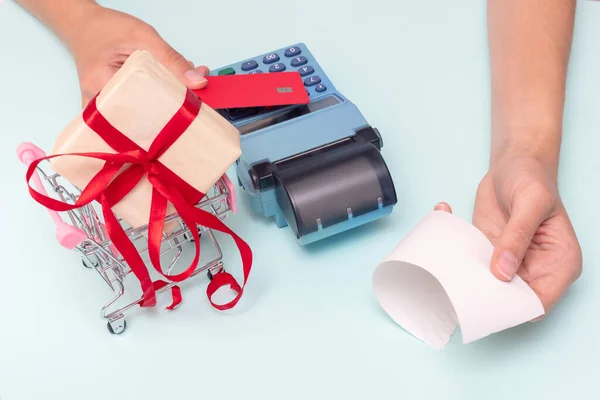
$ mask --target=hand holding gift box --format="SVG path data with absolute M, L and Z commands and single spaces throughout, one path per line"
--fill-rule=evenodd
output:
M 191 276 L 199 260 L 199 239 L 196 224 L 231 235 L 241 252 L 245 284 L 251 268 L 252 254 L 248 245 L 224 225 L 218 217 L 194 206 L 237 159 L 240 154 L 239 132 L 215 111 L 202 102 L 163 66 L 144 50 L 133 53 L 98 95 L 91 101 L 82 114 L 76 117 L 59 136 L 49 159 L 54 170 L 83 191 L 75 205 L 69 205 L 42 195 L 30 187 L 30 193 L 38 202 L 56 211 L 67 211 L 96 201 L 100 202 L 109 236 L 140 282 L 143 292 L 142 306 L 156 305 L 155 287 L 139 254 L 121 227 L 117 216 L 133 227 L 148 225 L 148 248 L 151 261 L 157 271 L 171 281 L 182 281 Z M 169 233 L 173 228 L 172 224 L 165 224 L 165 217 L 177 212 L 189 228 L 195 240 L 196 254 L 192 264 L 183 272 L 176 275 L 164 275 L 160 263 L 160 244 L 163 233 Z M 210 304 L 219 309 L 233 308 L 241 296 L 242 288 L 230 274 L 223 272 L 214 276 L 207 290 L 209 299 L 218 288 L 228 285 L 239 294 L 227 305 Z M 27 175 L 28 182 L 32 175 L 41 159 L 30 165 Z
M 158 133 L 177 113 L 186 98 L 186 86 L 144 50 L 133 53 L 102 90 L 96 98 L 96 109 L 116 130 L 120 131 L 145 151 L 149 150 Z M 158 159 L 164 165 L 201 193 L 205 193 L 234 162 L 241 154 L 238 130 L 207 105 L 203 103 L 198 115 Z M 58 137 L 51 154 L 90 152 L 117 153 L 111 144 L 84 122 L 85 113 L 76 117 Z M 150 214 L 152 187 L 145 176 L 121 201 L 113 207 L 113 211 L 133 228 L 147 224 Z M 104 160 L 79 157 L 60 157 L 50 160 L 53 169 L 82 190 L 104 165 Z M 171 203 L 168 208 L 168 214 L 175 212 Z

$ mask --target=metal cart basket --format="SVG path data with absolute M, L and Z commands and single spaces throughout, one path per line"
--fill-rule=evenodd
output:
M 139 304 L 142 298 L 117 306 L 118 301 L 124 298 L 126 277 L 132 272 L 123 258 L 118 252 L 107 235 L 104 224 L 99 217 L 100 213 L 91 204 L 62 213 L 68 218 L 66 222 L 57 211 L 48 210 L 56 226 L 57 240 L 63 247 L 78 251 L 82 256 L 82 262 L 85 267 L 95 270 L 114 294 L 101 309 L 101 317 L 107 320 L 108 331 L 113 334 L 120 334 L 126 329 L 125 312 Z M 168 235 L 163 233 L 161 248 L 161 258 L 169 264 L 166 271 L 168 275 L 181 259 L 185 249 L 191 246 L 184 246 L 193 240 L 190 230 L 176 213 L 166 217 L 165 222 L 177 221 L 176 226 Z M 236 211 L 235 192 L 230 180 L 225 174 L 196 206 L 210 212 L 222 220 Z M 40 193 L 47 194 L 46 187 L 63 202 L 72 204 L 76 202 L 81 192 L 58 174 L 45 171 L 39 164 L 32 178 L 34 186 Z M 212 230 L 198 225 L 198 231 L 203 239 L 207 237 L 216 255 L 211 260 L 199 262 L 192 275 L 193 277 L 205 270 L 210 280 L 214 274 L 223 270 L 223 254 Z M 150 266 L 147 243 L 148 225 L 137 228 L 126 227 L 123 222 L 119 219 L 127 235 L 137 248 L 147 266 Z M 16 151 L 21 162 L 28 166 L 35 160 L 46 156 L 43 150 L 30 143 L 22 143 Z M 155 291 L 157 296 L 170 290 L 180 283 L 174 282 L 167 282 Z

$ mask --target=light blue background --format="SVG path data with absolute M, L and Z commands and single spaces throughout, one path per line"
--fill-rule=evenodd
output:
M 0 274 L 0 400 L 59 399 L 371 399 L 598 399 L 600 370 L 600 253 L 598 249 L 600 144 L 600 3 L 580 2 L 570 72 L 560 176 L 561 191 L 584 250 L 584 274 L 545 321 L 513 328 L 464 347 L 458 332 L 444 352 L 433 351 L 397 326 L 379 310 L 371 290 L 371 274 L 376 265 L 439 200 L 449 201 L 458 215 L 470 220 L 476 186 L 487 168 L 489 137 L 489 99 L 485 1 L 327 0 L 281 1 L 103 1 L 148 21 L 187 58 L 214 68 L 299 41 L 305 41 L 337 87 L 354 102 L 385 137 L 384 153 L 397 185 L 399 203 L 391 218 L 307 249 L 297 246 L 288 230 L 278 230 L 272 223 L 250 215 L 246 205 L 227 223 L 252 245 L 257 260 L 243 300 L 232 314 L 213 311 L 205 298 L 205 277 L 184 286 L 184 302 L 176 312 L 164 312 L 165 298 L 156 310 L 132 310 L 127 330 L 122 336 L 109 335 L 98 311 L 111 294 L 95 272 L 82 268 L 77 254 L 58 247 L 47 212 L 30 198 L 24 182 L 25 168 L 16 160 L 15 147 L 22 141 L 32 141 L 49 150 L 56 136 L 81 108 L 78 82 L 73 60 L 53 35 L 11 1 L 0 6 L 0 167 L 4 174 L 0 196 L 2 259 Z M 230 269 L 239 277 L 238 257 L 230 241 L 223 242 Z

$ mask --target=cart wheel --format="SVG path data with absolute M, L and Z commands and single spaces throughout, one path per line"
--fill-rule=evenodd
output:
M 126 321 L 123 319 L 119 319 L 111 322 L 110 320 L 107 324 L 107 327 L 110 333 L 113 334 L 121 334 L 126 328 Z
M 91 266 L 87 264 L 85 260 L 83 259 L 82 258 L 82 263 L 85 268 L 90 269 L 91 269 L 98 266 L 97 262 L 92 265 Z

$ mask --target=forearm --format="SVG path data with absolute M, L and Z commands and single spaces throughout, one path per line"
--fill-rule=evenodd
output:
M 94 8 L 99 7 L 94 0 L 14 0 L 44 24 L 51 30 L 64 42 L 68 45 L 75 37 L 76 27 L 85 20 L 84 16 Z
M 507 152 L 529 153 L 538 157 L 551 168 L 557 169 L 561 141 L 567 67 L 570 53 L 575 13 L 575 0 L 488 0 L 488 39 L 490 51 L 492 104 L 492 142 L 491 163 Z

